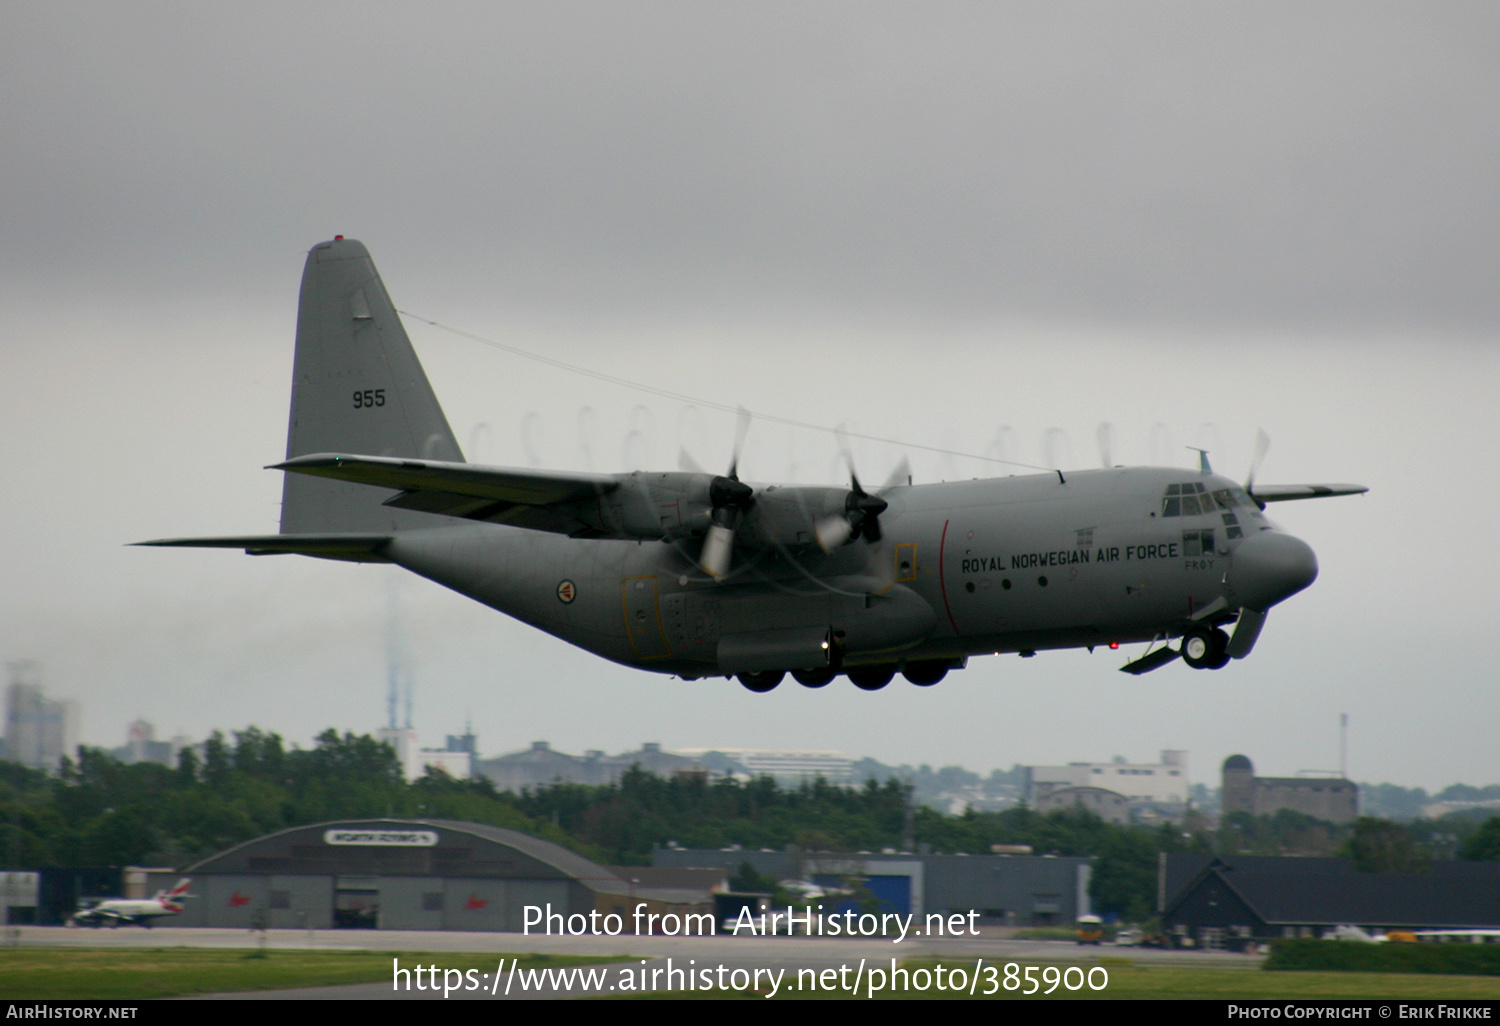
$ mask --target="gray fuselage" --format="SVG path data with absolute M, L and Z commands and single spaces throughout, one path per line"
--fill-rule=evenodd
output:
M 717 582 L 700 571 L 693 539 L 657 541 L 593 540 L 482 523 L 400 532 L 385 552 L 397 564 L 600 656 L 634 667 L 693 678 L 721 673 L 719 645 L 726 638 L 823 628 L 846 643 L 845 665 L 950 660 L 956 665 L 970 655 L 1144 641 L 1181 634 L 1192 625 L 1230 622 L 1249 598 L 1236 596 L 1235 553 L 1247 540 L 1278 528 L 1226 478 L 1179 469 L 1121 468 L 898 487 L 884 491 L 883 538 L 873 545 L 856 539 L 826 555 L 813 545 L 739 551 L 730 577 Z M 1257 608 L 1262 609 L 1309 584 L 1317 569 L 1307 546 L 1282 533 L 1280 542 L 1293 552 L 1292 567 L 1256 565 Z M 1180 488 L 1240 497 L 1239 503 L 1201 501 L 1210 511 L 1167 515 L 1164 492 Z

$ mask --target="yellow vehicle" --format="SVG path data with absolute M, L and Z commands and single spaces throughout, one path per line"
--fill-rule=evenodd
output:
M 1097 945 L 1102 944 L 1103 932 L 1103 926 L 1101 918 L 1096 915 L 1083 915 L 1076 920 L 1077 930 L 1077 944 L 1082 945 L 1092 944 Z

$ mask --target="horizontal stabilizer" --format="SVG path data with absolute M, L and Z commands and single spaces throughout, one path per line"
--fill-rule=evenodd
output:
M 263 555 L 293 553 L 330 559 L 358 562 L 390 562 L 381 551 L 391 538 L 389 534 L 367 533 L 343 534 L 325 534 L 309 533 L 152 540 L 133 544 L 145 546 L 243 549 L 248 555 Z
M 1263 503 L 1334 496 L 1361 494 L 1368 492 L 1368 487 L 1355 484 L 1268 485 L 1255 484 L 1253 488 L 1252 496 Z
M 1160 667 L 1179 657 L 1181 651 L 1168 645 L 1153 651 L 1121 667 L 1121 671 L 1134 675 L 1140 675 Z

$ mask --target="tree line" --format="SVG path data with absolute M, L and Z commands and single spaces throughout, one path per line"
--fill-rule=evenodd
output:
M 181 868 L 237 844 L 289 827 L 342 819 L 382 817 L 467 820 L 515 829 L 548 839 L 606 865 L 647 865 L 656 846 L 827 851 L 902 849 L 908 842 L 930 852 L 985 854 L 998 844 L 1026 844 L 1037 853 L 1094 857 L 1092 895 L 1096 908 L 1134 920 L 1148 918 L 1155 907 L 1158 852 L 1347 855 L 1371 871 L 1419 871 L 1432 857 L 1500 858 L 1500 816 L 1485 823 L 1402 824 L 1367 818 L 1344 828 L 1287 812 L 1268 817 L 1227 816 L 1215 830 L 1194 813 L 1182 824 L 1118 827 L 1080 809 L 1039 813 L 1023 805 L 998 812 L 946 814 L 914 801 L 910 784 L 893 778 L 848 788 L 816 779 L 791 788 L 766 777 L 750 781 L 692 775 L 663 778 L 632 768 L 617 783 L 602 785 L 556 783 L 518 794 L 497 791 L 488 779 L 455 780 L 435 771 L 407 784 L 391 747 L 369 736 L 325 730 L 310 748 L 288 747 L 279 736 L 252 727 L 227 739 L 217 733 L 204 744 L 202 756 L 185 748 L 175 768 L 152 763 L 124 764 L 102 750 L 84 747 L 55 776 L 0 761 L 0 863 L 10 869 L 118 865 L 168 865 Z

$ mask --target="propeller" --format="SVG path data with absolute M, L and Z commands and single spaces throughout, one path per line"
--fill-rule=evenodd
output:
M 1102 467 L 1109 470 L 1113 465 L 1112 459 L 1113 447 L 1113 428 L 1110 422 L 1101 422 L 1096 429 L 1096 438 L 1098 443 Z
M 888 507 L 888 502 L 879 495 L 866 492 L 860 484 L 846 437 L 840 430 L 838 434 L 843 457 L 849 470 L 851 486 L 846 498 L 843 513 L 822 518 L 815 525 L 815 539 L 824 552 L 829 552 L 854 538 L 863 536 L 868 544 L 880 542 L 882 535 L 878 518 Z M 879 491 L 895 487 L 909 479 L 910 465 L 904 456 Z
M 1269 448 L 1270 440 L 1264 429 L 1258 429 L 1251 462 L 1244 487 L 1245 492 L 1262 510 L 1266 505 L 1254 495 L 1254 482 L 1256 476 Z
M 729 574 L 735 532 L 741 512 L 754 503 L 754 489 L 740 482 L 737 470 L 741 452 L 750 424 L 751 414 L 741 406 L 738 411 L 735 442 L 727 475 L 714 477 L 709 486 L 710 525 L 700 553 L 699 566 L 714 579 L 722 579 Z M 684 448 L 679 457 L 684 469 L 693 472 L 700 472 Z

